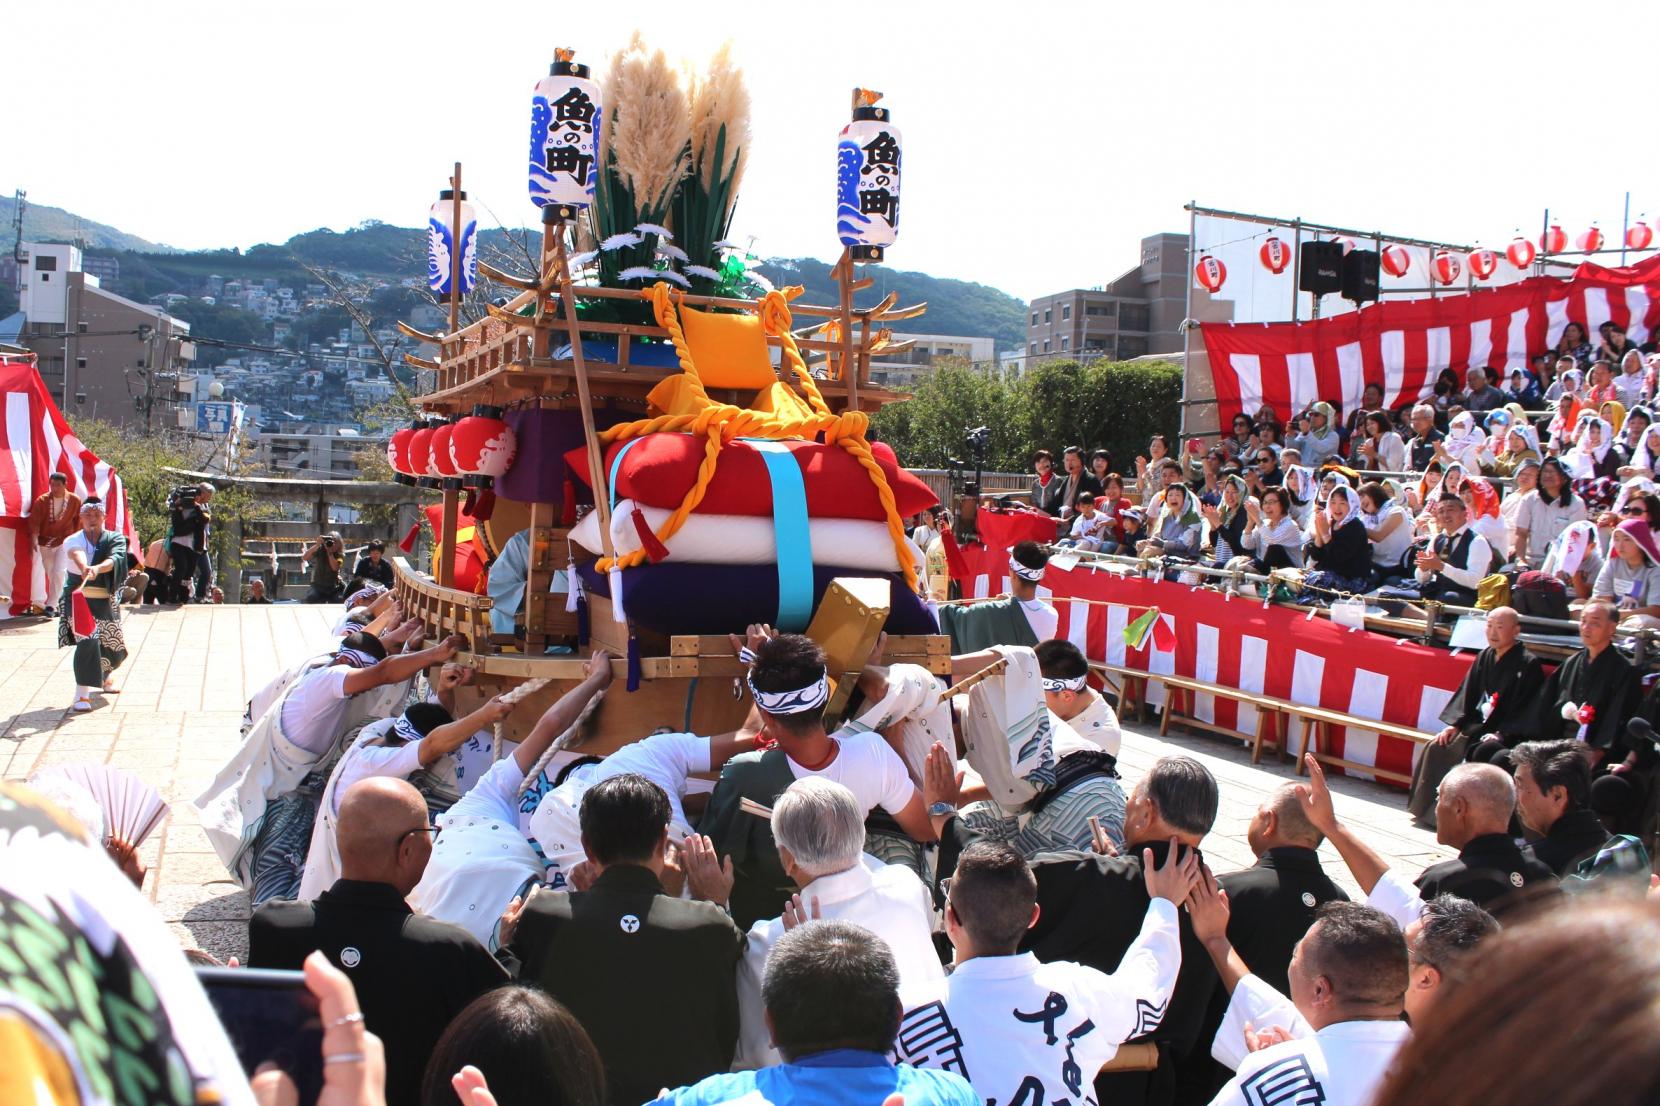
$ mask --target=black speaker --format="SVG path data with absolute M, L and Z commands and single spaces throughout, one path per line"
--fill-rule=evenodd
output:
M 1342 258 L 1342 297 L 1358 304 L 1377 301 L 1379 297 L 1379 281 L 1380 255 L 1377 251 L 1354 249 Z
M 1343 255 L 1341 243 L 1330 241 L 1315 240 L 1302 243 L 1300 249 L 1298 289 L 1302 291 L 1322 295 L 1340 291 L 1343 286 Z

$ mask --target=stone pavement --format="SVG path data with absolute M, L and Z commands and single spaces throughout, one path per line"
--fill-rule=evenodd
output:
M 336 607 L 275 605 L 130 609 L 124 624 L 130 656 L 115 678 L 122 695 L 95 697 L 96 710 L 80 716 L 67 712 L 74 685 L 69 650 L 56 647 L 56 622 L 21 619 L 0 623 L 0 776 L 18 780 L 47 765 L 97 760 L 140 773 L 174 805 L 170 817 L 140 851 L 148 871 L 144 887 L 183 945 L 226 956 L 245 952 L 248 896 L 230 880 L 201 830 L 191 803 L 235 749 L 242 711 L 250 695 L 279 672 L 327 645 Z M 1150 727 L 1127 726 L 1122 765 L 1131 781 L 1160 756 L 1178 752 L 1198 757 L 1218 778 L 1223 796 L 1218 825 L 1204 847 L 1213 869 L 1220 873 L 1252 863 L 1243 831 L 1263 796 L 1292 776 L 1290 764 L 1249 765 L 1249 751 L 1222 738 L 1184 735 L 1160 739 Z M 1451 853 L 1409 822 L 1401 791 L 1364 781 L 1336 779 L 1338 812 L 1376 849 L 1413 872 Z M 1354 885 L 1329 844 L 1322 849 L 1328 872 L 1354 895 Z

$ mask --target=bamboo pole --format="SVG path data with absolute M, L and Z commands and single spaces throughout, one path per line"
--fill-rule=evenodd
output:
M 572 359 L 593 491 L 599 519 L 603 555 L 613 561 L 617 556 L 611 537 L 611 519 L 608 482 L 595 424 L 587 370 L 570 274 L 562 221 L 553 232 L 553 257 L 572 353 Z M 544 218 L 558 210 L 549 206 L 544 209 Z
M 457 330 L 459 321 L 461 258 L 462 249 L 461 236 L 461 197 L 462 165 L 457 161 L 451 181 L 452 199 L 452 221 L 449 326 L 449 334 L 453 336 Z
M 836 270 L 840 293 L 841 357 L 841 372 L 848 390 L 846 410 L 859 411 L 858 378 L 858 367 L 854 360 L 852 335 L 854 266 L 851 257 L 851 248 L 845 248 Z

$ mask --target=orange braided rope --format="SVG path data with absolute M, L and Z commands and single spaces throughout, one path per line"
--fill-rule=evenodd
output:
M 737 437 L 810 440 L 822 433 L 826 444 L 837 445 L 859 461 L 875 485 L 903 577 L 913 592 L 918 586 L 917 572 L 893 492 L 867 441 L 869 418 L 862 410 L 834 415 L 821 395 L 792 336 L 788 299 L 799 290 L 769 292 L 756 307 L 764 330 L 780 339 L 784 361 L 815 414 L 808 419 L 790 419 L 712 401 L 704 389 L 681 325 L 674 292 L 662 281 L 640 292 L 651 304 L 658 322 L 668 333 L 695 401 L 702 407 L 696 413 L 664 415 L 614 426 L 599 434 L 603 442 L 612 443 L 661 432 L 684 432 L 705 438 L 705 454 L 691 490 L 654 536 L 665 542 L 678 531 L 703 500 L 716 470 L 720 448 Z M 644 548 L 597 562 L 598 571 L 637 566 L 647 560 Z

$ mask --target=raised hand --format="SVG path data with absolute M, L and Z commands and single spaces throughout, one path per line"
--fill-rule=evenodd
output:
M 1207 868 L 1202 867 L 1200 878 L 1196 882 L 1186 903 L 1194 933 L 1202 942 L 1225 938 L 1230 912 L 1228 897 Z
M 734 868 L 730 856 L 721 859 L 709 837 L 692 833 L 682 841 L 682 859 L 692 897 L 721 905 L 728 901 L 735 882 Z
M 1328 836 L 1337 828 L 1338 822 L 1333 802 L 1322 767 L 1311 753 L 1305 756 L 1305 764 L 1309 774 L 1309 784 L 1296 786 L 1295 792 L 1305 815 L 1315 827 Z
M 505 947 L 511 944 L 516 933 L 516 929 L 527 900 L 520 896 L 515 896 L 505 909 L 499 920 L 498 927 L 498 942 L 500 946 Z
M 955 806 L 959 804 L 964 773 L 957 765 L 956 761 L 940 742 L 935 742 L 930 749 L 925 760 L 923 795 L 925 804 L 930 807 L 941 802 Z
M 785 931 L 787 932 L 811 920 L 819 920 L 821 916 L 820 903 L 816 896 L 811 899 L 810 914 L 800 895 L 797 893 L 792 895 L 782 914 L 782 921 Z
M 596 648 L 589 659 L 585 670 L 587 678 L 596 680 L 601 688 L 607 687 L 610 683 L 612 678 L 612 663 L 616 658 L 607 651 Z
M 1087 819 L 1091 830 L 1093 851 L 1099 855 L 1112 856 L 1120 855 L 1119 850 L 1106 828 L 1102 826 L 1097 816 L 1092 815 Z
M 1256 1031 L 1248 1022 L 1244 1029 L 1244 1038 L 1248 1051 L 1257 1052 L 1294 1039 L 1291 1033 L 1282 1027 L 1272 1026 Z

